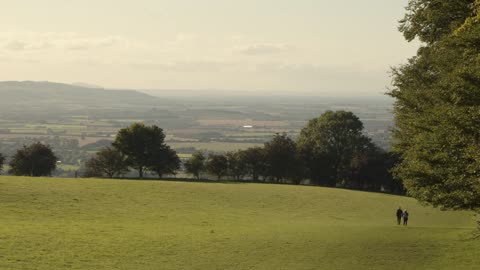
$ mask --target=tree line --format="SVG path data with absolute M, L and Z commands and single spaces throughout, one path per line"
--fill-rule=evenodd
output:
M 184 163 L 185 171 L 198 179 L 203 175 L 210 175 L 215 177 L 219 180 L 226 178 L 237 181 L 248 180 L 259 182 L 302 184 L 309 184 L 332 187 L 341 187 L 361 190 L 382 191 L 400 194 L 404 192 L 401 182 L 393 178 L 390 171 L 398 161 L 398 156 L 381 149 L 371 142 L 369 138 L 363 134 L 363 124 L 353 113 L 342 111 L 333 112 L 329 111 L 318 118 L 310 120 L 306 127 L 302 130 L 298 138 L 294 140 L 285 134 L 276 134 L 272 140 L 262 146 L 220 154 L 211 153 L 207 155 L 201 152 L 196 153 Z
M 103 148 L 85 162 L 82 176 L 112 178 L 121 177 L 133 170 L 137 171 L 139 178 L 144 178 L 146 171 L 161 178 L 167 175 L 176 175 L 178 171 L 183 171 L 197 179 L 205 179 L 211 177 L 222 180 L 301 184 L 305 184 L 397 193 L 403 193 L 402 183 L 394 179 L 390 171 L 397 162 L 398 157 L 377 147 L 363 132 L 363 123 L 353 113 L 344 111 L 327 111 L 318 118 L 310 120 L 295 140 L 284 134 L 277 134 L 263 146 L 225 153 L 209 153 L 197 152 L 189 159 L 182 163 L 176 152 L 165 143 L 165 134 L 161 128 L 137 123 L 120 130 L 111 145 Z M 37 143 L 17 151 L 9 163 L 9 174 L 28 176 L 49 176 L 56 167 L 56 157 L 49 146 Z M 4 164 L 5 158 L 0 156 L 0 165 Z

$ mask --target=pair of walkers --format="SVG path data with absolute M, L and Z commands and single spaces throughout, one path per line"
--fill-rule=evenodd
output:
M 402 210 L 401 207 L 399 207 L 396 212 L 397 222 L 398 225 L 401 225 L 402 217 L 403 219 L 403 225 L 406 226 L 408 225 L 409 214 L 407 210 Z

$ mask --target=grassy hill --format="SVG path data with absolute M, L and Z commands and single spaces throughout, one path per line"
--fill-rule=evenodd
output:
M 444 212 L 419 205 L 415 200 L 402 197 L 323 188 L 251 184 L 220 184 L 138 181 L 39 179 L 0 177 L 0 269 L 245 269 L 480 269 L 480 240 L 471 240 L 475 224 L 472 214 L 464 212 Z M 399 205 L 409 210 L 411 225 L 407 228 L 395 225 L 394 212 Z

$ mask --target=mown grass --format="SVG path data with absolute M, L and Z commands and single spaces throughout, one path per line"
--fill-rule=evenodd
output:
M 398 196 L 311 187 L 252 184 L 223 184 L 79 179 L 61 179 L 0 177 L 0 269 L 260 269 L 480 269 L 480 241 L 471 239 L 475 224 L 472 214 L 464 212 L 445 212 L 421 206 L 412 199 Z M 411 215 L 409 228 L 395 225 L 394 210 L 400 205 L 408 209 Z

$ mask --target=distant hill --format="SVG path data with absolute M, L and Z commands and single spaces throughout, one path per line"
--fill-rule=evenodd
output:
M 82 87 L 88 88 L 103 89 L 104 89 L 104 87 L 97 85 L 86 83 L 81 82 L 77 82 L 75 83 L 70 84 L 72 85 Z
M 49 111 L 54 110 L 72 110 L 102 108 L 112 108 L 117 109 L 124 108 L 147 107 L 158 105 L 163 99 L 133 90 L 110 90 L 58 83 L 46 82 L 22 81 L 7 81 L 5 82 L 0 82 L 0 111 L 12 111 L 21 110 L 22 112 L 36 110 L 48 109 Z

